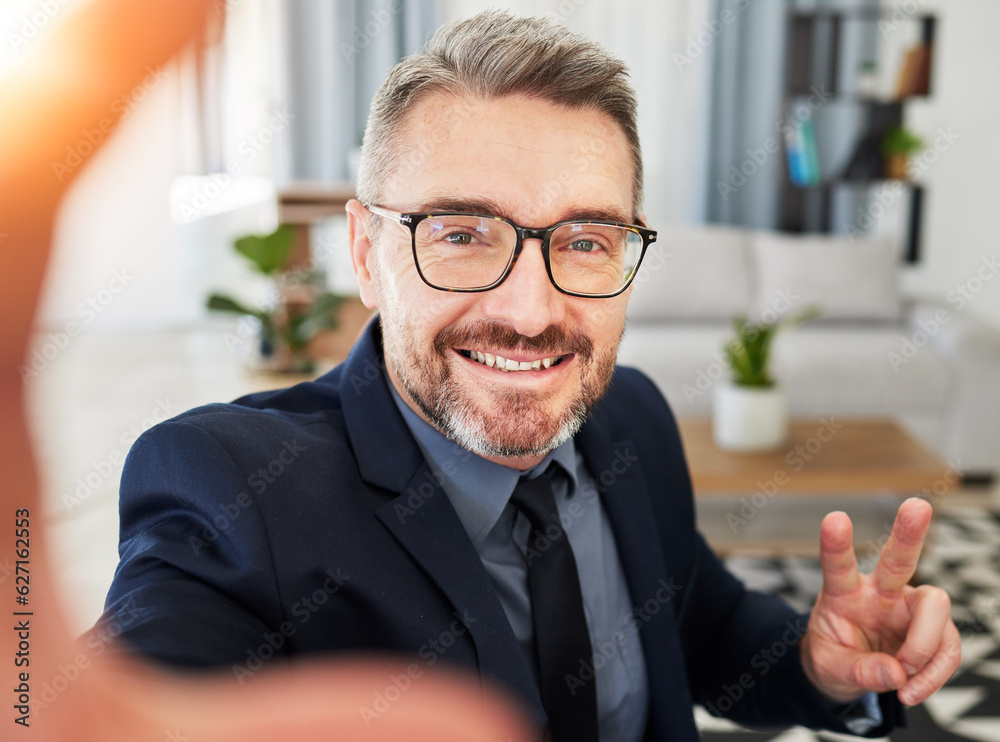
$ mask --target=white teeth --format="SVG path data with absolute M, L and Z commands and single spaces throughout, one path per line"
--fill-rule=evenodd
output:
M 550 357 L 529 362 L 524 360 L 520 362 L 502 357 L 497 355 L 476 351 L 468 351 L 469 357 L 478 362 L 493 368 L 506 372 L 548 369 L 559 360 L 559 357 Z

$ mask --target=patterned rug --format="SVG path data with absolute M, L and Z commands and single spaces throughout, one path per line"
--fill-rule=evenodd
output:
M 954 619 L 963 637 L 963 664 L 952 680 L 923 704 L 908 711 L 908 728 L 895 731 L 887 738 L 895 742 L 944 742 L 964 740 L 1000 742 L 1000 512 L 991 509 L 953 506 L 940 510 L 932 544 L 924 551 L 917 580 L 944 588 L 952 598 Z M 782 596 L 799 610 L 809 610 L 822 583 L 817 559 L 791 557 L 775 559 L 736 557 L 727 560 L 728 567 L 750 587 Z M 817 740 L 855 740 L 859 738 L 797 728 L 774 731 L 751 731 L 714 717 L 699 707 L 695 715 L 706 742 L 811 742 Z

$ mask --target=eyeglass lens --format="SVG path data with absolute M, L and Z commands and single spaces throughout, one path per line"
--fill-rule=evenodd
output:
M 442 288 L 473 289 L 491 285 L 505 273 L 516 246 L 517 233 L 511 225 L 501 220 L 461 215 L 440 215 L 425 219 L 416 226 L 414 244 L 418 266 L 427 281 Z M 575 222 L 561 226 L 553 232 L 550 241 L 550 261 L 553 279 L 560 288 L 578 293 L 605 294 L 617 292 L 628 282 L 641 255 L 643 242 L 639 234 L 628 228 L 583 222 Z

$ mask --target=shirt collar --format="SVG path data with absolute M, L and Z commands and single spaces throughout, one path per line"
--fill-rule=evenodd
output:
M 568 495 L 572 496 L 577 486 L 576 452 L 572 438 L 548 453 L 539 464 L 524 472 L 488 460 L 472 452 L 451 440 L 423 419 L 408 406 L 391 383 L 387 381 L 393 398 L 424 456 L 436 480 L 444 490 L 471 540 L 478 547 L 496 524 L 521 476 L 533 478 L 542 474 L 553 461 L 563 468 L 569 479 Z

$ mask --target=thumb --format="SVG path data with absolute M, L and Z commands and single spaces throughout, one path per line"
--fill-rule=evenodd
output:
M 883 652 L 866 652 L 853 650 L 855 655 L 852 659 L 849 666 L 849 680 L 865 691 L 884 692 L 897 689 L 904 685 L 907 679 L 907 675 L 900 662 L 891 655 Z
M 836 701 L 844 703 L 852 701 L 869 691 L 880 693 L 900 688 L 905 684 L 907 676 L 900 663 L 891 655 L 881 652 L 869 652 L 825 642 L 817 642 L 809 659 L 812 672 L 807 675 L 821 693 Z

